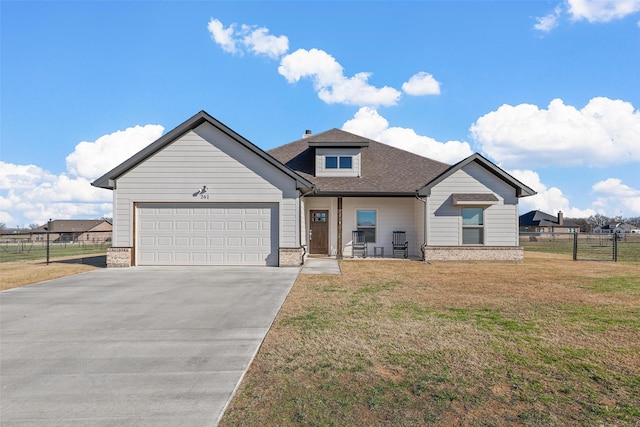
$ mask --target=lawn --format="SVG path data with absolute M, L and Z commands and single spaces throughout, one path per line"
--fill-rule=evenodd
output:
M 524 264 L 440 263 L 426 264 L 412 261 L 346 260 L 341 262 L 342 276 L 300 275 L 221 422 L 221 426 L 252 425 L 362 426 L 403 425 L 638 425 L 640 421 L 640 265 L 631 263 L 573 262 L 570 255 L 526 252 Z
M 97 269 L 98 268 L 103 268 L 106 261 L 105 257 L 88 256 L 86 257 L 79 257 L 65 258 L 52 260 L 49 265 L 42 261 L 18 261 L 14 262 L 0 263 L 0 291 L 67 276 Z

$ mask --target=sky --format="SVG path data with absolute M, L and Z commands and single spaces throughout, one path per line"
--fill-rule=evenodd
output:
M 595 215 L 640 217 L 640 0 L 432 1 L 262 1 L 258 2 L 152 1 L 4 1 L 0 1 L 0 222 L 11 228 L 45 223 L 47 219 L 112 217 L 112 191 L 92 187 L 90 183 L 201 110 L 205 111 L 265 151 L 300 138 L 308 128 L 315 134 L 336 127 L 452 165 L 477 151 L 538 192 L 536 196 L 520 199 L 520 214 L 536 209 L 573 218 Z

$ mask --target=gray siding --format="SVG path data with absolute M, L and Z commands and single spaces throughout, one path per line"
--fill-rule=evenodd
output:
M 451 199 L 451 193 L 494 193 L 500 201 L 496 204 L 488 207 L 484 211 L 485 246 L 518 246 L 518 220 L 517 199 L 514 188 L 476 163 L 470 163 L 462 169 L 457 171 L 445 180 L 434 187 L 429 198 L 428 237 L 428 246 L 456 246 L 462 244 L 461 232 L 462 228 L 461 213 L 461 207 L 454 205 Z
M 122 176 L 118 178 L 114 192 L 114 246 L 133 246 L 133 202 L 176 203 L 223 203 L 227 202 L 264 203 L 278 203 L 280 215 L 279 222 L 279 240 L 282 247 L 299 247 L 296 224 L 298 215 L 296 201 L 298 194 L 295 181 L 210 124 L 206 123 L 185 134 Z M 206 184 L 207 190 L 204 196 L 193 195 Z
M 343 255 L 352 256 L 351 244 L 352 240 L 352 231 L 357 228 L 356 217 L 356 211 L 362 209 L 372 209 L 377 211 L 376 243 L 369 245 L 369 255 L 374 256 L 374 246 L 383 247 L 385 256 L 390 258 L 393 254 L 392 249 L 393 231 L 405 231 L 407 240 L 409 244 L 409 256 L 416 256 L 420 254 L 420 246 L 422 242 L 422 235 L 417 232 L 416 220 L 415 198 L 343 198 Z

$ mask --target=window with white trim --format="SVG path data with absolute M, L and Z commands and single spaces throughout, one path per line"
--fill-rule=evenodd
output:
M 325 169 L 353 169 L 353 161 L 352 156 L 325 156 Z
M 466 207 L 461 209 L 462 211 L 462 243 L 465 245 L 480 245 L 484 244 L 484 226 L 483 213 L 484 209 L 480 207 Z
M 357 231 L 364 231 L 365 237 L 366 242 L 371 243 L 376 242 L 377 214 L 377 210 L 357 210 L 356 213 Z

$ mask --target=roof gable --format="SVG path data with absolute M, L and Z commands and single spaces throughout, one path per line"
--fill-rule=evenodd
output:
M 112 224 L 106 220 L 72 220 L 55 220 L 51 221 L 51 228 L 48 232 L 59 233 L 81 233 L 89 231 L 103 223 Z M 46 233 L 48 224 L 45 224 L 30 231 L 32 233 Z
M 450 167 L 434 179 L 430 181 L 418 191 L 420 196 L 429 196 L 433 187 L 443 181 L 457 171 L 462 169 L 470 163 L 475 162 L 514 188 L 516 192 L 516 197 L 522 197 L 531 196 L 537 194 L 534 190 L 522 183 L 502 169 L 478 153 L 476 153 Z
M 178 126 L 113 169 L 91 183 L 92 186 L 113 190 L 115 187 L 115 182 L 118 178 L 173 142 L 186 133 L 196 128 L 204 123 L 208 123 L 215 127 L 246 148 L 251 152 L 269 163 L 276 168 L 296 181 L 298 188 L 309 188 L 313 185 L 304 178 L 278 161 L 261 149 L 205 112 L 201 111 Z

